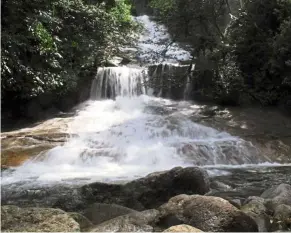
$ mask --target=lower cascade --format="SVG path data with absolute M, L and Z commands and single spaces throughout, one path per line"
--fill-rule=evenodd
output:
M 91 99 L 82 105 L 68 128 L 69 138 L 64 144 L 40 154 L 35 158 L 26 162 L 12 171 L 2 173 L 2 185 L 19 182 L 38 183 L 74 181 L 84 183 L 95 181 L 105 181 L 128 180 L 145 175 L 151 172 L 164 170 L 179 166 L 218 166 L 225 165 L 258 164 L 269 160 L 258 155 L 258 151 L 251 143 L 239 138 L 192 121 L 191 116 L 195 115 L 198 106 L 190 102 L 184 101 L 175 101 L 153 96 L 150 87 L 146 87 L 147 74 L 145 70 L 125 67 L 115 67 L 113 68 L 101 68 L 93 81 L 91 91 Z
M 98 69 L 96 78 L 93 81 L 91 88 L 91 99 L 96 100 L 103 98 L 113 98 L 117 96 L 125 96 L 129 97 L 136 96 L 139 94 L 145 94 L 145 87 L 143 84 L 145 78 L 145 74 L 143 70 L 125 67 L 112 67 L 108 68 L 104 67 Z

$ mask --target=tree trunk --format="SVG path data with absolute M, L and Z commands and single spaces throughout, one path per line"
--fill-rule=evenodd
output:
M 242 10 L 244 8 L 244 4 L 243 0 L 240 0 L 240 6 Z
M 225 0 L 225 2 L 227 6 L 229 13 L 229 14 L 233 13 L 231 11 L 231 8 L 228 0 Z M 239 0 L 241 1 L 243 0 Z

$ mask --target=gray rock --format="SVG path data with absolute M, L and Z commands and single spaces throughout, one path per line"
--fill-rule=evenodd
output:
M 80 231 L 80 227 L 78 223 L 68 214 L 60 209 L 44 208 L 20 208 L 16 206 L 11 206 L 7 205 L 1 207 L 1 231 L 24 232 L 75 232 Z
M 258 230 L 261 232 L 267 232 L 270 230 L 271 226 L 270 217 L 268 214 L 268 210 L 265 205 L 265 201 L 263 198 L 257 197 L 249 197 L 245 202 L 246 204 L 241 207 L 241 211 L 242 211 L 254 219 L 258 226 Z
M 145 209 L 156 208 L 168 201 L 170 198 L 180 194 L 206 194 L 209 190 L 209 179 L 208 175 L 206 171 L 197 167 L 190 167 L 184 168 L 178 167 L 172 169 L 168 171 L 152 173 L 145 177 L 131 182 L 125 185 L 126 192 L 132 195 L 134 199 L 139 201 L 143 205 Z
M 163 231 L 164 232 L 202 232 L 201 230 L 191 226 L 184 224 L 179 225 L 173 226 Z
M 269 189 L 262 193 L 261 197 L 265 199 L 269 199 L 271 200 L 273 209 L 275 209 L 275 206 L 282 204 L 291 205 L 291 185 L 287 184 L 281 184 L 277 186 L 275 186 Z
M 140 211 L 147 209 L 156 208 L 170 199 L 170 198 L 179 194 L 204 194 L 209 191 L 209 178 L 206 171 L 197 167 L 191 167 L 185 168 L 177 167 L 167 171 L 152 173 L 145 177 L 123 184 L 109 184 L 97 182 L 83 186 L 71 196 L 65 195 L 56 202 L 54 206 L 69 211 L 82 211 L 89 205 L 97 202 L 99 203 L 116 204 Z
M 151 209 L 152 210 L 148 210 L 141 212 L 131 213 L 126 215 L 120 216 L 110 220 L 102 223 L 96 226 L 87 229 L 87 232 L 152 232 L 153 230 L 152 224 L 153 226 L 157 220 L 157 217 L 159 213 L 157 210 Z
M 85 216 L 90 220 L 91 220 L 94 225 L 96 225 L 111 219 L 137 211 L 130 209 L 129 208 L 114 204 L 95 203 L 83 211 L 84 216 Z
M 221 191 L 226 191 L 234 189 L 229 185 L 219 181 L 214 180 L 214 182 L 213 180 L 210 184 L 210 188 L 213 189 Z
M 278 205 L 275 209 L 274 214 L 274 218 L 279 220 L 291 218 L 291 206 L 286 205 L 282 204 L 280 205 Z
M 244 200 L 243 205 L 245 205 L 251 202 L 257 202 L 265 204 L 265 199 L 261 197 L 255 196 L 250 196 Z
M 276 230 L 285 231 L 291 231 L 291 206 L 290 206 L 282 204 L 280 205 L 279 205 L 275 208 L 273 218 L 272 231 L 278 231 Z
M 242 205 L 242 201 L 239 199 L 231 199 L 229 200 L 228 200 L 231 204 L 240 209 Z
M 69 212 L 68 214 L 78 223 L 79 223 L 81 231 L 83 231 L 83 230 L 93 226 L 93 223 L 87 218 L 83 215 L 75 212 Z
M 111 184 L 96 182 L 91 184 L 85 185 L 77 189 L 70 195 L 63 195 L 57 199 L 53 205 L 54 208 L 58 208 L 62 209 L 66 211 L 78 212 L 82 213 L 83 209 L 84 210 L 90 205 L 97 202 L 102 203 L 113 203 L 122 204 L 127 202 L 124 199 L 123 189 L 123 185 L 117 184 Z
M 185 224 L 195 227 L 204 231 L 220 231 L 218 232 L 231 231 L 233 232 L 238 231 L 249 231 L 254 232 L 258 231 L 257 225 L 253 219 L 232 205 L 227 201 L 221 198 L 217 197 L 194 195 L 179 195 L 170 199 L 169 202 L 163 205 L 159 208 L 160 214 L 159 221 L 157 225 L 162 228 L 167 228 L 174 225 Z
M 4 187 L 2 186 L 1 199 L 2 205 L 15 205 L 21 207 L 32 207 L 51 208 L 55 208 L 54 204 L 60 199 L 67 196 L 67 201 L 65 205 L 70 207 L 70 201 L 73 206 L 79 206 L 83 205 L 79 191 L 79 187 L 73 187 L 70 185 L 63 184 L 59 184 L 51 186 L 47 186 L 39 187 L 41 186 L 33 187 L 28 187 L 30 186 L 20 184 L 17 188 Z M 62 206 L 63 203 L 60 203 L 60 205 L 55 207 L 58 208 L 63 209 Z

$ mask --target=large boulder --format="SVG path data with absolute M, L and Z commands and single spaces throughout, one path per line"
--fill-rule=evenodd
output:
M 94 203 L 84 210 L 83 213 L 94 225 L 97 225 L 108 220 L 124 215 L 135 212 L 137 211 L 130 209 L 129 208 L 114 204 Z
M 196 167 L 190 167 L 184 168 L 178 167 L 172 169 L 168 171 L 152 173 L 145 177 L 131 182 L 125 185 L 126 192 L 132 195 L 134 199 L 139 201 L 146 209 L 158 207 L 168 201 L 170 198 L 180 194 L 204 194 L 208 192 L 210 184 L 208 175 L 206 171 L 200 168 Z
M 254 232 L 258 231 L 257 225 L 253 219 L 232 205 L 227 201 L 218 197 L 194 195 L 188 195 L 182 194 L 172 198 L 165 204 L 159 208 L 160 213 L 158 225 L 161 228 L 167 228 L 174 225 L 185 224 L 195 227 L 203 231 L 228 232 L 233 232 L 237 231 L 244 232 Z
M 183 224 L 179 225 L 173 226 L 163 231 L 166 232 L 202 232 L 202 231 L 196 228 L 185 224 Z
M 79 223 L 81 231 L 83 231 L 83 230 L 93 226 L 94 224 L 87 218 L 83 215 L 79 213 L 73 212 L 71 212 L 67 213 L 78 223 Z
M 110 204 L 112 203 L 124 205 L 126 202 L 126 197 L 123 190 L 123 185 L 119 184 L 108 184 L 106 183 L 97 182 L 86 185 L 74 190 L 70 195 L 65 195 L 59 196 L 59 198 L 54 202 L 53 207 L 62 209 L 66 211 L 71 211 L 83 213 L 86 208 L 92 204 L 96 203 L 106 203 Z
M 265 205 L 268 210 L 269 210 L 272 221 L 271 227 L 270 231 L 276 231 L 278 230 L 283 231 L 287 231 L 291 230 L 291 185 L 282 183 L 284 184 L 282 184 L 269 188 L 261 194 L 261 198 L 265 198 Z
M 204 194 L 209 191 L 209 178 L 206 171 L 197 167 L 189 167 L 187 168 L 177 167 L 170 170 L 161 172 L 156 172 L 148 175 L 148 176 L 123 184 L 109 184 L 97 182 L 86 185 L 82 187 L 71 196 L 65 195 L 56 202 L 54 206 L 69 211 L 82 211 L 89 205 L 98 202 L 98 203 L 117 204 L 139 211 L 158 207 L 169 200 L 170 198 L 179 194 Z
M 242 211 L 254 219 L 258 226 L 258 230 L 261 232 L 267 232 L 270 230 L 271 226 L 271 219 L 269 215 L 269 210 L 266 208 L 264 199 L 259 197 L 249 197 L 245 202 L 243 206 L 241 207 L 241 211 Z
M 83 206 L 82 196 L 80 194 L 78 187 L 73 187 L 70 185 L 62 184 L 58 184 L 51 186 L 52 185 L 45 186 L 39 187 L 41 186 L 32 186 L 24 185 L 20 184 L 17 188 L 12 186 L 2 186 L 1 195 L 1 199 L 2 205 L 14 205 L 22 207 L 30 207 L 53 208 L 58 208 L 65 210 L 70 210 L 70 202 L 72 207 L 79 206 L 77 205 Z M 58 206 L 54 206 L 55 202 L 65 197 L 67 201 L 64 205 L 68 206 L 68 209 L 63 209 L 60 202 Z
M 80 227 L 78 223 L 67 213 L 59 209 L 45 208 L 20 208 L 16 206 L 6 206 L 1 206 L 1 231 L 24 232 L 75 232 L 80 231 Z
M 291 205 L 291 185 L 287 184 L 280 184 L 280 185 L 272 187 L 268 189 L 261 194 L 261 197 L 268 200 L 269 204 L 270 207 L 274 209 L 277 207 L 275 206 L 282 204 Z
M 154 228 L 153 227 L 153 226 L 157 220 L 157 217 L 159 213 L 157 210 L 151 209 L 152 210 L 147 210 L 142 212 L 138 212 L 132 213 L 126 215 L 120 216 L 102 223 L 96 226 L 87 229 L 86 231 L 89 232 L 152 232 Z

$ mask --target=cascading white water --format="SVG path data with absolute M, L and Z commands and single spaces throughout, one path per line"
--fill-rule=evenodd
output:
M 144 26 L 144 32 L 141 36 L 138 45 L 138 55 L 141 61 L 145 63 L 160 63 L 164 62 L 169 63 L 177 63 L 177 61 L 181 61 L 190 60 L 191 56 L 189 52 L 180 47 L 178 43 L 174 42 L 168 32 L 165 26 L 157 23 L 150 19 L 150 17 L 146 15 L 136 17 L 136 20 Z
M 151 172 L 164 170 L 179 166 L 191 166 L 195 165 L 206 166 L 253 164 L 268 161 L 257 155 L 257 151 L 250 143 L 226 133 L 201 125 L 190 120 L 191 116 L 196 114 L 197 106 L 189 102 L 181 102 L 150 96 L 153 91 L 145 87 L 147 76 L 146 70 L 123 67 L 114 67 L 112 68 L 99 68 L 96 77 L 92 82 L 91 93 L 91 100 L 84 103 L 70 124 L 68 130 L 70 137 L 64 145 L 56 147 L 44 153 L 16 168 L 12 173 L 8 171 L 2 173 L 2 185 L 18 182 L 39 183 L 64 182 L 72 178 L 76 182 L 109 181 L 123 179 L 132 179 L 136 177 L 143 176 Z M 141 50 L 154 49 L 159 50 L 164 47 L 159 44 L 164 35 L 160 35 L 163 31 L 155 38 L 155 23 L 151 22 L 147 16 L 140 17 L 140 21 L 144 22 L 149 29 L 151 42 L 147 42 L 145 37 L 141 43 Z M 184 51 L 179 55 L 175 47 L 170 54 L 179 56 L 180 59 L 189 58 L 189 53 Z M 148 59 L 145 51 L 143 58 Z M 165 82 L 162 78 L 159 82 Z
M 144 76 L 144 71 L 122 67 L 117 68 L 106 68 L 98 70 L 97 80 L 92 84 L 92 97 L 96 99 L 96 94 L 104 93 L 104 89 L 114 89 L 115 99 L 95 100 L 91 100 L 86 103 L 85 107 L 81 108 L 67 131 L 72 135 L 63 146 L 56 147 L 17 168 L 12 174 L 2 177 L 2 184 L 7 184 L 19 181 L 42 182 L 63 181 L 67 179 L 82 179 L 82 182 L 90 182 L 94 180 L 107 180 L 130 179 L 147 174 L 151 172 L 164 170 L 177 166 L 232 164 L 254 163 L 258 162 L 255 150 L 249 143 L 225 133 L 193 122 L 188 119 L 189 113 L 195 113 L 195 106 L 188 102 L 178 102 L 145 95 L 139 95 L 139 79 Z M 145 93 L 142 86 L 141 92 Z M 105 86 L 103 81 L 108 82 Z
M 112 67 L 108 68 L 106 67 L 98 68 L 96 77 L 93 81 L 91 88 L 91 92 L 90 97 L 94 100 L 99 100 L 102 98 L 114 98 L 117 96 L 128 96 L 126 97 L 136 96 L 140 94 L 145 94 L 145 87 L 144 83 L 146 76 L 146 71 L 144 70 L 125 67 Z

